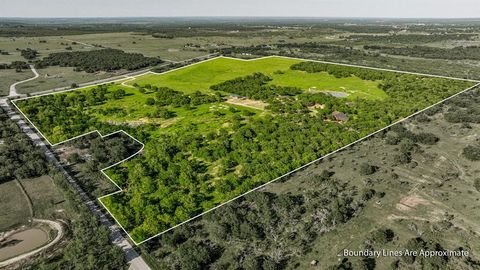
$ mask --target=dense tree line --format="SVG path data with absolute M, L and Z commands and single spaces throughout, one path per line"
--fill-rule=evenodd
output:
M 455 40 L 471 40 L 475 38 L 476 34 L 432 34 L 428 35 L 422 34 L 399 34 L 379 35 L 355 34 L 347 37 L 347 40 L 357 42 L 363 42 L 384 43 L 401 43 L 410 44 L 438 42 L 442 41 Z
M 363 69 L 352 67 L 328 64 L 316 62 L 300 62 L 302 63 L 294 64 L 291 68 L 294 70 L 298 70 L 305 71 L 311 73 L 326 72 L 338 78 L 342 78 L 354 76 L 358 77 L 364 80 L 373 80 L 371 81 L 380 80 L 385 80 L 398 77 L 395 73 L 367 69 Z
M 261 100 L 266 101 L 279 96 L 294 96 L 304 92 L 300 89 L 295 87 L 285 87 L 273 85 L 266 84 L 273 79 L 261 73 L 253 73 L 255 74 L 226 81 L 222 83 L 215 85 L 211 86 L 212 90 L 235 94 L 252 99 Z
M 28 69 L 29 67 L 28 63 L 27 63 L 23 61 L 14 61 L 9 64 L 5 63 L 0 63 L 0 69 L 16 69 L 17 71 L 21 71 L 24 69 Z
M 91 213 L 63 174 L 51 166 L 49 174 L 52 178 L 55 184 L 62 192 L 65 198 L 69 208 L 68 217 L 65 236 L 66 240 L 65 244 L 58 250 L 48 253 L 48 256 L 43 256 L 33 262 L 33 264 L 24 268 L 27 269 L 94 269 L 126 269 L 126 261 L 122 250 L 118 247 L 111 244 L 109 236 L 110 232 L 107 227 L 101 224 L 98 218 Z
M 308 54 L 333 55 L 341 59 L 344 58 L 356 58 L 365 57 L 368 53 L 376 57 L 379 53 L 371 53 L 348 46 L 325 44 L 316 42 L 294 43 L 288 43 L 279 43 L 268 45 L 235 46 L 214 49 L 210 52 L 219 52 L 224 55 L 233 55 L 244 54 L 260 56 L 277 55 L 298 57 L 298 53 Z
M 462 123 L 466 124 L 471 123 L 480 123 L 480 106 L 477 105 L 480 103 L 480 97 L 478 94 L 478 90 L 475 90 L 455 98 L 448 101 L 447 104 L 448 105 L 446 111 L 444 115 L 445 120 L 451 123 Z
M 62 66 L 75 67 L 77 71 L 95 72 L 98 71 L 113 71 L 122 69 L 133 70 L 156 65 L 164 62 L 158 58 L 146 57 L 138 53 L 127 53 L 121 50 L 115 49 L 102 49 L 102 50 L 68 52 L 53 53 L 39 61 L 35 63 L 38 68 L 49 66 Z
M 32 60 L 36 58 L 39 52 L 30 48 L 26 48 L 28 49 L 22 49 L 20 50 L 21 56 L 28 60 Z
M 21 179 L 42 176 L 47 170 L 44 153 L 39 149 L 33 147 L 33 143 L 26 135 L 22 133 L 19 127 L 12 121 L 9 118 L 4 111 L 0 109 L 0 183 L 8 181 L 14 178 Z
M 416 57 L 436 59 L 463 60 L 467 59 L 474 60 L 480 60 L 480 47 L 476 46 L 472 46 L 448 48 L 440 48 L 424 46 L 391 47 L 383 46 L 377 46 L 364 46 L 364 48 L 368 50 L 372 50 L 387 54 L 407 56 Z
M 147 101 L 147 105 L 156 105 L 161 107 L 166 106 L 180 107 L 183 106 L 197 106 L 203 104 L 212 103 L 221 101 L 221 97 L 218 95 L 214 95 L 204 94 L 200 91 L 196 91 L 191 94 L 184 94 L 180 92 L 167 87 L 159 87 L 147 85 L 144 87 L 149 90 L 155 94 L 153 101 L 149 99 Z

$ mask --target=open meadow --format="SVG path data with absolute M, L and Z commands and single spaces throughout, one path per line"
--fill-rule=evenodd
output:
M 24 70 L 20 72 L 18 72 L 12 69 L 0 69 L 0 96 L 5 96 L 9 95 L 10 85 L 14 84 L 15 82 L 24 80 L 32 77 L 35 75 L 29 70 Z

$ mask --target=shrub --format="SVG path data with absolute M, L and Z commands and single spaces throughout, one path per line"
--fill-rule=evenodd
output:
M 480 146 L 468 146 L 463 149 L 463 154 L 465 157 L 466 158 L 472 161 L 476 161 L 480 160 Z
M 360 173 L 364 175 L 370 175 L 376 172 L 377 170 L 378 169 L 374 166 L 370 165 L 367 163 L 362 163 L 360 166 Z
M 480 178 L 478 178 L 474 180 L 474 186 L 476 190 L 480 192 Z

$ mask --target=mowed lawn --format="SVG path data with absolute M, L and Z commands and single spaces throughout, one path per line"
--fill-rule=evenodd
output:
M 385 98 L 386 94 L 378 87 L 379 82 L 363 80 L 357 77 L 341 78 L 337 78 L 326 73 L 308 73 L 301 71 L 289 70 L 292 65 L 304 61 L 300 60 L 278 57 L 271 57 L 247 61 L 238 59 L 220 57 L 211 60 L 189 66 L 169 72 L 160 74 L 155 74 L 151 73 L 138 77 L 134 80 L 128 82 L 131 86 L 135 83 L 142 86 L 148 84 L 160 87 L 168 87 L 178 91 L 189 93 L 199 90 L 203 92 L 211 92 L 210 87 L 216 84 L 239 77 L 250 75 L 256 72 L 259 72 L 269 76 L 273 79 L 270 84 L 282 86 L 289 86 L 298 87 L 304 90 L 315 89 L 318 91 L 329 91 L 344 92 L 348 94 L 350 98 L 361 97 L 371 99 Z

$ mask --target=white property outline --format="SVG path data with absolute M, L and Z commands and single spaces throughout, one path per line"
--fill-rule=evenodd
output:
M 148 71 L 136 75 L 91 85 L 83 87 L 38 95 L 33 95 L 29 97 L 15 99 L 11 101 L 14 106 L 35 129 L 51 147 L 66 143 L 75 139 L 95 133 L 97 133 L 102 139 L 122 132 L 137 142 L 141 144 L 141 149 L 128 157 L 109 166 L 99 171 L 110 180 L 119 190 L 102 196 L 97 198 L 100 203 L 135 245 L 139 245 L 202 216 L 225 205 L 245 196 L 250 193 L 258 190 L 272 183 L 289 176 L 321 160 L 388 129 L 413 117 L 429 109 L 466 92 L 480 86 L 480 80 L 475 80 L 428 74 L 404 71 L 364 66 L 324 61 L 272 55 L 270 56 L 248 59 L 220 56 L 204 60 L 174 69 L 159 73 Z M 142 142 L 138 140 L 123 130 L 120 130 L 104 135 L 97 129 L 54 144 L 52 144 L 14 102 L 49 95 L 79 90 L 96 86 L 122 81 L 126 82 L 148 74 L 157 74 L 155 75 L 165 74 L 220 58 L 231 59 L 241 61 L 253 61 L 270 58 L 280 58 L 336 65 L 399 73 L 421 76 L 447 79 L 459 81 L 474 82 L 476 84 L 433 104 L 391 124 L 369 134 L 355 141 L 341 147 L 314 160 L 280 176 L 233 198 L 209 209 L 161 232 L 145 239 L 140 242 L 136 242 L 122 225 L 102 202 L 101 199 L 107 197 L 123 192 L 123 189 L 104 172 L 106 170 L 125 162 L 142 152 L 145 146 Z

